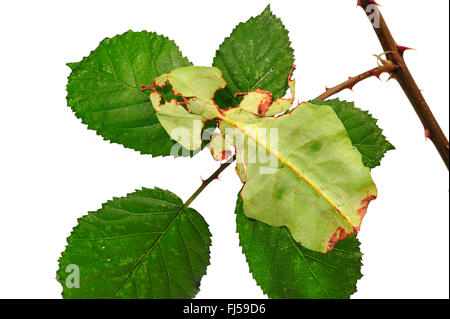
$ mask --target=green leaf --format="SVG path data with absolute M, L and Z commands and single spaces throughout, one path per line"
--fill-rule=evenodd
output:
M 250 271 L 257 283 L 270 298 L 349 298 L 356 290 L 356 283 L 362 276 L 360 271 L 362 255 L 359 249 L 359 242 L 355 235 L 350 236 L 338 243 L 334 249 L 326 254 L 311 251 L 299 245 L 292 237 L 288 229 L 284 227 L 272 227 L 264 223 L 245 217 L 243 210 L 243 201 L 239 195 L 236 206 L 237 222 L 237 228 L 243 252 L 249 265 Z
M 317 105 L 328 105 L 332 107 L 345 127 L 350 138 L 354 146 L 359 150 L 363 157 L 363 162 L 368 168 L 373 168 L 379 165 L 386 152 L 395 148 L 386 138 L 382 133 L 382 129 L 379 128 L 377 124 L 377 119 L 374 119 L 370 113 L 355 107 L 353 102 L 341 101 L 337 99 L 323 101 L 319 100 L 314 100 L 309 103 Z
M 290 70 L 294 63 L 294 53 L 291 47 L 288 32 L 280 19 L 275 16 L 268 7 L 258 16 L 236 26 L 230 36 L 226 38 L 217 51 L 212 65 L 222 70 L 224 79 L 227 83 L 227 87 L 217 92 L 215 99 L 216 103 L 222 108 L 235 107 L 239 104 L 238 99 L 233 95 L 237 93 L 253 91 L 257 88 L 272 92 L 275 98 L 284 96 L 288 87 L 286 81 Z
M 237 159 L 246 165 L 246 182 L 241 192 L 244 201 L 243 205 L 246 216 L 266 223 L 272 226 L 287 226 L 295 240 L 305 247 L 316 251 L 325 252 L 331 250 L 338 241 L 358 231 L 369 204 L 377 195 L 377 190 L 370 175 L 370 169 L 363 165 L 362 156 L 352 144 L 344 126 L 330 106 L 319 106 L 303 103 L 290 112 L 277 118 L 258 116 L 240 107 L 226 110 L 221 117 L 220 128 L 229 144 L 235 145 L 237 152 Z
M 168 135 L 160 124 L 147 94 L 142 93 L 140 89 L 141 85 L 151 85 L 156 77 L 177 68 L 191 65 L 187 58 L 183 57 L 179 49 L 174 42 L 162 36 L 144 31 L 140 32 L 129 31 L 121 35 L 104 39 L 99 46 L 80 62 L 67 64 L 72 68 L 67 87 L 67 101 L 77 117 L 82 119 L 82 122 L 107 140 L 141 152 L 147 154 L 167 156 L 175 143 Z
M 58 281 L 63 285 L 63 298 L 193 298 L 199 290 L 200 281 L 209 263 L 209 249 L 211 242 L 208 226 L 202 217 L 193 209 L 185 208 L 181 199 L 171 192 L 156 188 L 140 190 L 121 198 L 116 198 L 104 204 L 102 208 L 79 219 L 77 224 L 68 240 L 68 244 L 59 261 Z M 68 271 L 74 267 L 79 269 L 79 288 L 73 288 L 73 273 Z

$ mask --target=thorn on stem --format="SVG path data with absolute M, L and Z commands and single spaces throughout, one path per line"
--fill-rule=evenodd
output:
M 390 81 L 390 80 L 395 78 L 394 75 L 394 73 L 390 73 L 389 77 L 386 82 Z
M 347 88 L 353 91 L 354 85 L 356 84 L 350 84 Z M 350 80 L 352 80 L 352 77 L 347 78 Z
M 361 0 L 358 0 L 357 3 L 357 8 L 358 6 L 364 9 L 363 4 Z M 369 0 L 369 4 L 374 5 L 380 6 L 379 5 L 375 0 L 374 0 Z
M 376 70 L 377 69 L 374 69 L 370 71 L 370 73 L 371 75 L 376 77 L 380 80 L 381 80 L 380 75 L 381 77 L 381 72 Z
M 402 56 L 404 56 L 404 52 L 408 50 L 415 50 L 412 48 L 403 46 L 397 45 L 397 49 L 399 52 L 400 56 L 404 57 Z
M 432 136 L 429 130 L 427 129 L 425 129 L 425 138 L 431 140 L 432 140 Z

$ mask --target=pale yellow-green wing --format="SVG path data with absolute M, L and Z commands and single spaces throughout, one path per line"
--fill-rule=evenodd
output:
M 229 110 L 225 115 L 220 126 L 228 141 L 237 146 L 238 158 L 244 162 L 246 170 L 244 175 L 240 166 L 240 177 L 245 176 L 246 182 L 241 193 L 244 203 L 244 211 L 247 216 L 261 221 L 273 226 L 287 226 L 295 239 L 305 247 L 316 251 L 325 252 L 333 248 L 336 242 L 350 234 L 358 231 L 369 202 L 377 196 L 377 191 L 370 175 L 370 170 L 363 165 L 361 155 L 351 142 L 343 125 L 331 107 L 302 104 L 291 112 L 276 118 L 258 117 L 240 108 Z
M 201 116 L 189 112 L 175 100 L 173 100 L 164 104 L 160 104 L 161 97 L 158 92 L 154 91 L 150 96 L 153 105 L 156 111 L 156 114 L 160 123 L 167 132 L 169 136 L 180 144 L 185 148 L 191 150 L 195 150 L 201 147 L 202 142 L 201 138 L 201 134 L 204 122 Z
M 154 82 L 154 86 L 150 96 L 151 101 L 156 112 L 158 119 L 171 138 L 175 140 L 185 148 L 191 150 L 195 150 L 201 147 L 202 142 L 201 137 L 201 133 L 205 122 L 216 118 L 219 113 L 217 105 L 212 100 L 216 91 L 221 88 L 225 87 L 226 83 L 222 78 L 221 72 L 218 68 L 212 67 L 186 67 L 173 70 L 169 74 L 164 74 L 156 78 Z M 174 99 L 161 105 L 161 95 L 157 92 L 156 87 L 164 87 L 168 81 L 175 95 L 183 97 L 185 101 L 182 103 Z
M 291 98 L 289 99 L 283 98 L 279 98 L 274 101 L 273 102 L 265 113 L 264 116 L 269 117 L 286 112 L 290 109 L 295 99 L 295 80 L 291 79 L 290 75 L 288 80 L 288 84 L 291 94 Z
M 214 159 L 218 161 L 222 161 L 228 159 L 232 154 L 233 153 L 230 147 L 222 134 L 218 134 L 220 135 L 213 136 L 210 141 L 209 148 Z
M 194 97 L 201 100 L 209 100 L 213 98 L 216 91 L 226 86 L 226 82 L 222 79 L 222 73 L 217 67 L 205 67 L 191 66 L 176 69 L 169 73 L 160 76 L 155 79 L 155 84 L 158 86 L 163 86 L 167 81 L 171 84 L 175 94 L 179 94 L 185 97 Z

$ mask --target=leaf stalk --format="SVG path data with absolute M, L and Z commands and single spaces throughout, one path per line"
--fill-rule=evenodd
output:
M 192 195 L 184 204 L 184 208 L 188 207 L 198 196 L 211 182 L 218 178 L 221 173 L 229 166 L 233 163 L 236 158 L 236 155 L 234 155 L 224 163 L 207 179 L 202 182 L 202 184 Z

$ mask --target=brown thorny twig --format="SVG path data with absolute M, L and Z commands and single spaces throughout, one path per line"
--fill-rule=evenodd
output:
M 351 78 L 331 88 L 326 88 L 326 91 L 315 99 L 324 100 L 346 89 L 352 89 L 355 85 L 364 80 L 374 76 L 379 78 L 382 73 L 389 73 L 391 78 L 396 79 L 399 83 L 416 111 L 425 128 L 426 135 L 435 145 L 448 169 L 449 166 L 449 143 L 425 101 L 420 91 L 406 66 L 403 56 L 404 51 L 409 48 L 397 45 L 389 31 L 385 22 L 378 9 L 376 7 L 376 13 L 379 18 L 379 28 L 374 28 L 384 49 L 388 60 L 382 60 L 378 55 L 377 57 L 383 64 Z M 221 173 L 236 160 L 236 155 L 234 155 L 224 163 L 207 179 L 202 182 L 202 184 L 186 202 L 184 206 L 188 207 L 203 190 L 213 181 L 218 178 Z M 370 5 L 375 5 L 375 1 L 371 0 L 359 0 L 357 4 L 365 9 Z M 370 19 L 371 10 L 367 14 Z
M 434 116 L 424 98 L 420 90 L 406 65 L 403 54 L 408 48 L 403 46 L 399 46 L 394 39 L 376 3 L 374 0 L 358 0 L 358 5 L 362 7 L 370 20 L 375 19 L 373 25 L 374 30 L 386 54 L 388 60 L 399 67 L 392 74 L 392 78 L 396 79 L 410 101 L 425 129 L 425 134 L 434 144 L 446 166 L 449 168 L 449 143 L 447 139 Z

